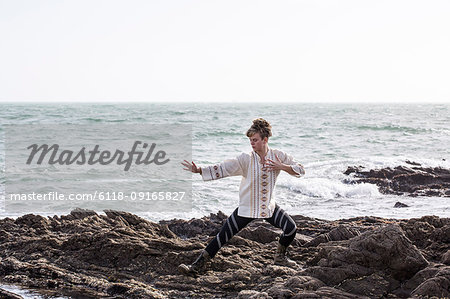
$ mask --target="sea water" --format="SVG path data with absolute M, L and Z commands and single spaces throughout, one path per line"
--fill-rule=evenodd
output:
M 4 199 L 5 181 L 5 124 L 16 124 L 192 124 L 192 160 L 201 166 L 216 163 L 252 150 L 245 133 L 254 118 L 263 117 L 272 124 L 273 135 L 269 141 L 269 146 L 289 153 L 305 166 L 306 176 L 297 179 L 285 173 L 280 173 L 274 195 L 277 203 L 290 214 L 329 219 L 336 219 L 363 216 L 375 216 L 391 218 L 407 218 L 431 215 L 450 217 L 449 198 L 396 196 L 381 194 L 376 186 L 371 184 L 346 184 L 348 177 L 343 174 L 348 166 L 361 166 L 372 169 L 402 165 L 410 166 L 406 161 L 413 161 L 425 166 L 450 168 L 450 104 L 302 104 L 282 103 L 270 104 L 236 103 L 126 103 L 91 104 L 71 103 L 30 103 L 16 104 L 0 103 L 0 194 Z M 176 218 L 188 219 L 222 211 L 228 215 L 237 207 L 240 177 L 231 177 L 205 183 L 198 174 L 192 174 L 193 210 L 188 212 L 170 213 L 143 212 L 138 215 L 153 221 Z M 17 217 L 21 214 L 0 210 L 0 217 Z M 58 215 L 71 212 L 63 206 L 52 213 Z M 397 201 L 407 204 L 407 208 L 393 208 Z M 101 177 L 98 184 L 101 189 Z

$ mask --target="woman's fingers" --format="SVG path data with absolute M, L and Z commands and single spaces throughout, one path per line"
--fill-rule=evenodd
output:
M 270 164 L 268 165 L 274 166 L 276 164 L 275 161 L 271 160 L 272 159 L 268 159 L 266 160 L 272 164 Z
M 269 171 L 272 171 L 274 166 L 272 163 L 273 163 L 273 161 L 269 159 L 267 159 L 265 164 L 263 168 L 263 170 L 267 170 L 266 169 Z
M 181 164 L 185 167 L 187 167 L 182 169 L 184 170 L 191 171 L 191 173 L 193 168 L 192 165 L 186 160 L 185 159 L 183 164 L 183 161 Z
M 265 168 L 266 168 L 270 171 L 279 170 L 281 165 L 282 165 L 280 160 L 279 160 L 277 156 L 276 156 L 278 161 L 275 161 L 271 159 L 267 159 L 266 161 Z
M 189 171 L 196 173 L 198 168 L 194 162 L 190 162 L 186 160 L 183 160 L 185 161 L 180 163 L 185 167 L 187 167 L 183 169 Z

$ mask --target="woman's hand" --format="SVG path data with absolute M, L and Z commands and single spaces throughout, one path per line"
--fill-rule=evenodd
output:
M 278 156 L 274 156 L 276 157 L 276 162 L 275 160 L 267 159 L 265 166 L 268 170 L 269 171 L 283 170 L 292 175 L 298 175 L 290 166 L 282 163 Z
M 268 171 L 285 170 L 286 170 L 288 166 L 282 163 L 278 157 L 278 156 L 275 155 L 276 159 L 277 160 L 267 159 L 264 165 L 264 169 L 265 167 Z
M 184 160 L 181 164 L 187 168 L 182 168 L 185 170 L 189 171 L 193 173 L 200 173 L 201 175 L 201 168 L 196 166 L 196 165 L 192 160 L 192 164 L 186 160 Z

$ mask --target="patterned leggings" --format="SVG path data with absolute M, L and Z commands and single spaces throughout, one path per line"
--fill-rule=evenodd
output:
M 212 239 L 205 249 L 209 253 L 210 257 L 214 257 L 221 247 L 236 234 L 252 221 L 258 218 L 251 218 L 238 216 L 238 209 L 237 207 L 229 218 L 226 221 L 220 231 L 213 240 Z M 283 232 L 279 239 L 279 243 L 287 247 L 291 244 L 295 237 L 297 229 L 296 225 L 292 218 L 282 209 L 277 204 L 271 218 L 263 218 L 277 228 L 282 228 Z

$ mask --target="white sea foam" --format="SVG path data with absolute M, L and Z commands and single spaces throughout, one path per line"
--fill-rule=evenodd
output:
M 315 198 L 327 199 L 345 197 L 349 198 L 356 197 L 362 197 L 369 198 L 377 196 L 381 196 L 376 186 L 372 184 L 346 184 L 339 181 L 325 178 L 305 178 L 295 183 L 279 183 L 279 186 L 308 197 Z

